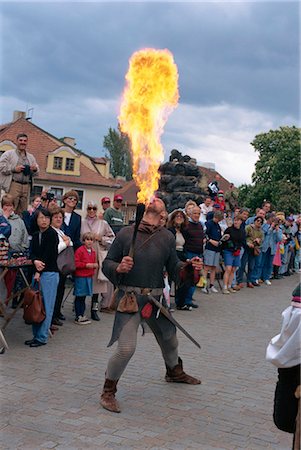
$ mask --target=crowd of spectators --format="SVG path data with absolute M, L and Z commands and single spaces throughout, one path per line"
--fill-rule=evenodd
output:
M 42 192 L 41 196 L 35 196 L 27 210 L 18 215 L 14 211 L 14 200 L 11 194 L 4 194 L 1 201 L 1 230 L 8 239 L 11 251 L 27 254 L 33 265 L 25 270 L 29 282 L 38 282 L 43 296 L 46 312 L 46 318 L 42 325 L 33 326 L 33 338 L 25 342 L 32 348 L 47 344 L 49 335 L 60 329 L 66 319 L 62 311 L 62 306 L 67 279 L 71 280 L 74 285 L 74 297 L 75 323 L 79 325 L 91 324 L 91 320 L 100 321 L 99 311 L 110 312 L 109 304 L 115 287 L 102 273 L 102 263 L 122 223 L 122 196 L 116 194 L 111 208 L 109 197 L 103 197 L 100 201 L 103 210 L 99 212 L 97 203 L 92 201 L 87 204 L 86 215 L 83 219 L 75 210 L 78 202 L 78 193 L 71 189 L 63 195 L 60 205 L 53 192 Z M 248 209 L 238 207 L 236 192 L 233 187 L 225 194 L 218 189 L 215 196 L 209 194 L 199 206 L 190 199 L 183 209 L 178 209 L 162 217 L 162 226 L 166 226 L 174 236 L 177 254 L 182 261 L 198 256 L 204 261 L 202 273 L 191 273 L 175 284 L 175 301 L 177 310 L 191 311 L 199 306 L 192 298 L 197 286 L 204 295 L 221 293 L 225 295 L 235 294 L 244 287 L 253 288 L 263 285 L 270 286 L 273 279 L 279 279 L 300 271 L 301 215 L 291 215 L 286 218 L 283 212 L 272 211 L 271 202 L 265 202 L 251 216 Z M 72 277 L 60 272 L 57 265 L 57 258 L 68 246 L 74 249 L 75 271 Z M 18 279 L 18 271 L 9 271 L 5 279 L 8 299 L 13 291 L 18 291 L 23 281 Z M 90 319 L 86 314 L 86 297 L 91 297 Z M 14 300 L 11 307 L 16 307 L 20 297 Z
M 279 279 L 300 271 L 300 257 L 301 215 L 291 215 L 286 218 L 283 212 L 272 211 L 272 204 L 266 200 L 251 217 L 248 208 L 238 208 L 237 197 L 232 187 L 227 195 L 227 201 L 224 201 L 224 193 L 217 188 L 215 197 L 210 193 L 199 206 L 189 199 L 184 208 L 174 211 L 170 214 L 169 229 L 175 234 L 177 247 L 180 241 L 181 259 L 190 258 L 193 254 L 203 258 L 203 270 L 197 286 L 202 288 L 204 295 L 221 293 L 227 295 L 236 293 L 245 287 L 252 289 L 263 285 L 270 286 L 273 279 Z M 193 303 L 191 295 L 187 294 L 184 303 L 182 298 L 179 299 L 176 292 L 175 299 L 177 309 L 189 311 L 198 306 Z M 192 241 L 189 232 L 192 228 L 195 232 Z M 193 293 L 194 285 L 187 292 Z

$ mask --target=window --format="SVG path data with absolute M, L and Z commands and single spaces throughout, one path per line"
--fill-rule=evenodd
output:
M 77 209 L 81 210 L 83 206 L 83 197 L 84 191 L 75 189 L 75 190 L 77 193 L 79 197 L 79 198 L 76 208 Z
M 62 168 L 63 158 L 61 157 L 54 157 L 53 164 L 53 169 L 58 170 L 62 170 Z
M 33 186 L 32 190 L 30 194 L 30 201 L 32 201 L 33 197 L 37 195 L 39 195 L 40 196 L 43 190 L 43 187 L 41 186 Z
M 55 196 L 57 199 L 57 204 L 60 206 L 62 206 L 62 202 L 61 199 L 63 195 L 63 190 L 62 188 L 52 187 L 48 190 L 55 194 Z
M 74 171 L 74 159 L 72 158 L 66 158 L 65 170 L 68 171 Z

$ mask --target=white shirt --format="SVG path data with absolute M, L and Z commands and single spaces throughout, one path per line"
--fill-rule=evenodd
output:
M 69 226 L 71 218 L 71 214 L 73 213 L 68 212 L 64 212 L 64 224 L 65 222 L 66 226 Z

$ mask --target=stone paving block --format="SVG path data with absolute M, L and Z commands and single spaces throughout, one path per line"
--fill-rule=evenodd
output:
M 277 375 L 275 368 L 264 360 L 266 347 L 271 337 L 280 331 L 281 311 L 289 305 L 291 292 L 298 280 L 297 276 L 273 282 L 269 288 L 262 287 L 260 297 L 244 289 L 227 303 L 221 293 L 209 299 L 197 289 L 195 295 L 200 307 L 186 315 L 177 310 L 174 315 L 203 346 L 198 350 L 179 332 L 179 352 L 187 372 L 202 378 L 201 386 L 188 386 L 164 382 L 165 367 L 156 341 L 151 333 L 138 337 L 137 349 L 118 385 L 118 397 L 122 410 L 122 414 L 113 414 L 100 408 L 99 401 L 107 362 L 115 348 L 106 348 L 110 336 L 113 316 L 102 314 L 102 321 L 80 330 L 73 323 L 72 304 L 67 301 L 64 310 L 67 319 L 62 328 L 45 347 L 38 349 L 25 348 L 23 341 L 30 337 L 30 329 L 24 325 L 21 313 L 17 315 L 4 332 L 11 349 L 0 357 L 2 368 L 0 430 L 4 450 L 41 450 L 48 448 L 62 450 L 93 449 L 98 450 L 115 449 L 206 450 L 265 449 L 286 450 L 291 447 L 292 436 L 275 429 L 272 418 L 273 398 Z

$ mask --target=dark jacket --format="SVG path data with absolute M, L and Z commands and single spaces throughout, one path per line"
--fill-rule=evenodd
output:
M 223 250 L 226 250 L 235 251 L 241 248 L 245 240 L 245 232 L 244 230 L 240 228 L 239 229 L 235 228 L 232 224 L 232 226 L 227 228 L 224 233 L 224 234 L 228 234 L 230 235 L 230 239 L 229 240 L 224 242 L 223 245 Z
M 203 254 L 204 229 L 202 225 L 199 221 L 198 223 L 192 222 L 189 221 L 186 228 L 185 229 L 185 243 L 184 247 L 185 251 L 186 251 L 198 254 Z
M 58 252 L 58 246 L 59 240 L 57 232 L 50 226 L 47 230 L 41 233 L 39 231 L 34 233 L 32 239 L 30 251 L 30 258 L 34 263 L 34 260 L 39 260 L 45 263 L 45 267 L 42 272 L 58 272 L 57 262 Z
M 62 230 L 66 235 L 70 237 L 73 243 L 74 249 L 75 250 L 81 246 L 82 244 L 80 239 L 81 223 L 81 216 L 73 211 L 71 214 L 71 218 L 68 227 L 63 221 Z
M 219 241 L 221 238 L 222 234 L 221 230 L 220 225 L 212 220 L 210 220 L 206 222 L 206 234 L 209 242 L 210 238 L 212 240 Z M 221 248 L 217 247 L 212 244 L 208 242 L 207 242 L 205 248 L 212 251 L 219 252 L 220 252 Z

